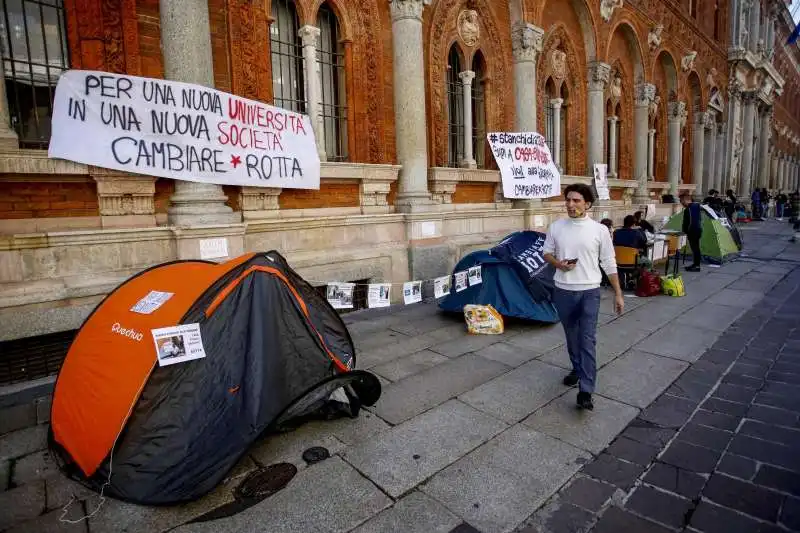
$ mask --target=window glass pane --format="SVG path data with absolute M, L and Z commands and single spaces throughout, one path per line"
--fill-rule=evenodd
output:
M 347 114 L 346 85 L 344 58 L 344 49 L 340 41 L 338 22 L 333 12 L 327 4 L 323 4 L 319 10 L 317 23 L 321 31 L 320 38 L 320 44 L 317 55 L 321 79 L 322 97 L 322 109 L 327 159 L 331 161 L 343 161 L 348 159 Z
M 53 94 L 60 74 L 68 67 L 66 35 L 61 0 L 5 0 L 0 3 L 0 42 L 11 125 L 18 135 L 21 148 L 46 148 L 50 139 Z
M 306 113 L 305 96 L 305 91 L 301 40 L 298 34 L 299 30 L 298 20 L 294 2 L 290 0 L 272 0 L 272 16 L 274 20 L 270 29 L 270 36 L 274 105 L 293 111 L 302 113 Z

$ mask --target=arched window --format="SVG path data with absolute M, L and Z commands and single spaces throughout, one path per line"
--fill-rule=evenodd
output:
M 69 68 L 69 56 L 67 48 L 67 30 L 64 21 L 64 9 L 62 0 L 43 2 L 31 0 L 3 1 L 0 11 L 0 45 L 2 49 L 2 62 L 10 124 L 17 134 L 21 148 L 46 148 L 49 143 L 51 130 L 52 100 L 57 82 L 62 72 Z
M 551 101 L 557 97 L 555 86 L 552 78 L 549 77 L 545 85 L 545 94 L 546 96 L 544 108 L 545 122 L 545 139 L 552 156 L 555 157 L 554 151 L 554 136 L 555 128 L 553 107 Z
M 563 83 L 561 89 L 561 95 L 562 101 L 560 113 L 560 140 L 559 149 L 560 153 L 559 160 L 562 169 L 562 173 L 568 174 L 568 160 L 567 156 L 568 152 L 568 140 L 569 136 L 568 123 L 569 103 L 570 105 L 569 92 L 566 83 Z
M 462 62 L 457 46 L 452 45 L 448 58 L 446 87 L 448 108 L 448 166 L 458 168 L 464 157 L 464 128 L 463 87 L 459 75 L 462 70 Z
M 473 59 L 473 69 L 475 76 L 472 86 L 472 124 L 473 156 L 476 161 L 477 168 L 486 168 L 486 122 L 485 99 L 486 69 L 485 61 L 481 53 L 477 52 Z
M 290 0 L 272 0 L 272 15 L 273 21 L 270 27 L 271 58 L 272 70 L 274 105 L 286 109 L 302 113 L 306 112 L 304 71 L 303 70 L 302 47 L 299 35 L 299 22 L 294 2 Z
M 714 9 L 713 34 L 714 39 L 720 39 L 720 5 L 719 0 L 715 0 Z
M 339 36 L 339 25 L 336 16 L 327 4 L 322 4 L 319 9 L 317 22 L 320 29 L 320 46 L 318 52 L 318 60 L 320 69 L 322 96 L 322 111 L 325 136 L 326 152 L 328 161 L 343 161 L 348 159 L 347 109 L 344 49 Z
M 699 0 L 689 0 L 689 8 L 690 16 L 694 18 L 697 18 L 698 10 L 698 4 Z

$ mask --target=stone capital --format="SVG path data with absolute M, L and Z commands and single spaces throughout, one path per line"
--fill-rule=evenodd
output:
M 405 19 L 415 19 L 421 22 L 423 9 L 425 5 L 430 5 L 431 0 L 389 0 L 391 13 L 391 18 L 393 22 Z
M 743 84 L 739 80 L 733 77 L 729 80 L 728 89 L 728 94 L 730 98 L 740 98 L 742 94 L 743 88 Z
M 607 119 L 609 123 L 611 123 L 615 124 L 619 121 L 619 117 L 615 116 L 609 116 Z
M 681 120 L 685 116 L 686 112 L 686 103 L 682 101 L 673 101 L 668 103 L 668 118 L 671 120 Z
M 648 83 L 641 83 L 635 86 L 635 106 L 639 107 L 648 106 L 654 99 L 656 90 L 655 85 Z
M 603 91 L 610 80 L 611 68 L 609 64 L 598 61 L 594 61 L 589 64 L 588 71 L 588 77 L 587 79 L 590 91 Z
M 721 122 L 717 124 L 717 131 L 716 131 L 718 136 L 724 136 L 726 132 L 727 123 Z
M 549 102 L 550 106 L 554 109 L 560 109 L 560 108 L 563 104 L 564 100 L 561 98 L 557 98 L 553 99 L 550 99 Z
M 468 71 L 470 70 L 466 71 L 461 71 L 458 75 L 464 85 L 471 85 L 473 80 L 475 76 L 476 75 L 474 71 Z
M 756 105 L 758 99 L 758 95 L 756 91 L 742 91 L 742 101 L 744 105 Z
M 305 25 L 300 28 L 298 32 L 298 35 L 301 39 L 303 47 L 310 46 L 316 48 L 319 46 L 319 39 L 321 32 L 320 28 L 310 25 Z
M 534 25 L 520 21 L 515 23 L 512 28 L 512 51 L 515 62 L 532 61 L 536 61 L 537 55 L 543 50 L 543 44 L 544 30 Z

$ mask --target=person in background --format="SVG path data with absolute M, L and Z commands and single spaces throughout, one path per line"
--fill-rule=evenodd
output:
M 601 297 L 601 268 L 606 273 L 615 292 L 614 308 L 618 315 L 623 313 L 625 302 L 618 278 L 615 254 L 611 238 L 606 227 L 590 218 L 587 213 L 595 200 L 591 188 L 584 184 L 573 184 L 566 187 L 564 194 L 568 218 L 557 220 L 549 226 L 543 250 L 544 259 L 556 269 L 552 301 L 557 311 L 565 333 L 568 351 L 573 371 L 562 380 L 566 386 L 580 385 L 576 403 L 580 409 L 593 409 L 592 394 L 595 388 L 596 374 L 596 333 Z
M 755 220 L 760 219 L 762 214 L 761 211 L 761 195 L 759 189 L 754 189 L 751 195 L 752 211 L 752 218 Z
M 614 230 L 613 227 L 613 222 L 610 218 L 605 218 L 600 221 L 600 225 L 601 224 L 607 227 L 609 232 L 609 235 L 613 237 Z
M 623 227 L 614 232 L 613 239 L 613 245 L 634 248 L 644 252 L 647 252 L 647 240 L 643 231 L 635 227 L 635 217 L 632 215 L 628 215 L 624 218 Z
M 762 188 L 760 191 L 760 196 L 761 212 L 760 214 L 762 218 L 769 218 L 769 212 L 770 196 L 766 188 Z
M 728 189 L 726 192 L 726 200 L 724 203 L 724 207 L 726 215 L 733 222 L 734 215 L 738 201 L 737 197 L 734 194 L 732 189 Z
M 680 201 L 684 208 L 683 217 L 682 230 L 687 236 L 688 241 L 693 254 L 693 264 L 685 269 L 691 272 L 699 272 L 701 260 L 700 241 L 702 235 L 701 214 L 701 209 L 700 204 L 694 202 L 690 193 L 683 193 L 680 197 Z
M 719 192 L 712 188 L 709 192 L 707 197 L 703 200 L 703 204 L 707 205 L 716 212 L 718 213 L 722 212 L 724 208 L 723 204 L 723 200 L 718 196 Z
M 779 189 L 776 195 L 776 216 L 779 221 L 783 221 L 785 207 L 788 201 L 788 196 Z
M 633 214 L 634 220 L 634 226 L 639 228 L 652 234 L 655 234 L 655 229 L 644 217 L 642 211 L 637 211 Z

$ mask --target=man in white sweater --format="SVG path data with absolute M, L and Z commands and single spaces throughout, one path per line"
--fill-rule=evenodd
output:
M 565 188 L 565 203 L 569 218 L 559 220 L 551 224 L 543 249 L 545 260 L 555 267 L 553 301 L 565 331 L 567 346 L 573 370 L 564 380 L 564 384 L 570 386 L 579 385 L 577 403 L 580 408 L 593 409 L 592 394 L 595 388 L 596 372 L 596 332 L 601 296 L 601 266 L 615 292 L 615 310 L 620 315 L 624 309 L 624 300 L 618 279 L 614 248 L 607 228 L 589 217 L 587 213 L 594 201 L 592 190 L 585 184 L 574 184 Z

